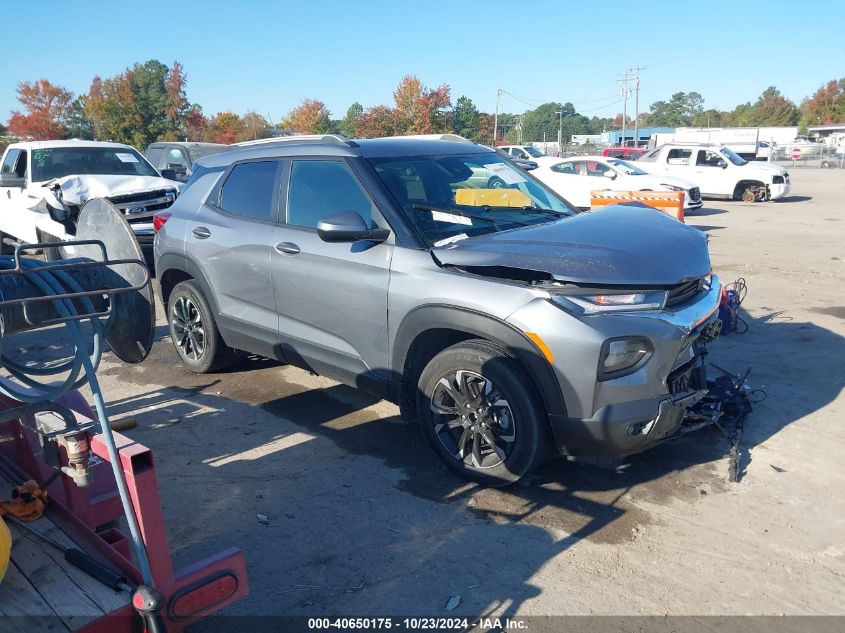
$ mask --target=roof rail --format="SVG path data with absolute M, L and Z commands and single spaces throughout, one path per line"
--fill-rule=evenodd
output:
M 447 133 L 440 134 L 429 134 L 407 135 L 385 137 L 392 139 L 406 139 L 429 140 L 436 140 L 449 141 L 470 144 L 475 144 L 470 140 L 457 134 Z
M 308 144 L 323 143 L 338 144 L 350 146 L 354 146 L 353 141 L 342 135 L 336 134 L 326 134 L 322 135 L 294 135 L 253 140 L 230 145 L 229 148 L 241 148 L 257 146 L 272 145 L 291 143 L 303 143 Z

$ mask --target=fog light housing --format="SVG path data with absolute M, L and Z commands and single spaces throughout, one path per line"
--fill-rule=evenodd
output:
M 645 363 L 652 353 L 652 347 L 648 339 L 641 337 L 628 337 L 607 340 L 603 344 L 599 360 L 598 377 L 599 381 L 614 379 L 632 373 Z

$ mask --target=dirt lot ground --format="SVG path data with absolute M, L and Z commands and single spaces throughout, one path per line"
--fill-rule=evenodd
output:
M 344 615 L 615 614 L 844 614 L 845 586 L 845 469 L 841 466 L 845 438 L 845 361 L 845 171 L 802 169 L 793 172 L 794 190 L 787 200 L 754 205 L 714 202 L 687 221 L 710 233 L 713 262 L 724 283 L 744 276 L 750 290 L 743 306 L 749 332 L 724 338 L 712 347 L 712 361 L 739 372 L 753 365 L 750 382 L 769 394 L 746 423 L 744 473 L 741 483 L 728 483 L 727 443 L 715 429 L 701 431 L 631 459 L 623 470 L 608 471 L 556 461 L 525 483 L 505 490 L 483 490 L 452 477 L 435 459 L 414 427 L 400 421 L 396 407 L 300 370 L 252 358 L 224 375 L 193 376 L 180 367 L 160 319 L 153 356 L 134 368 L 106 359 L 101 376 L 113 418 L 136 416 L 139 426 L 127 434 L 154 449 L 172 549 L 180 565 L 234 544 L 246 551 L 252 594 L 228 611 L 232 614 Z M 192 632 L 232 630 L 231 622 L 210 621 L 191 628 Z M 453 594 L 462 598 L 454 612 L 444 608 Z

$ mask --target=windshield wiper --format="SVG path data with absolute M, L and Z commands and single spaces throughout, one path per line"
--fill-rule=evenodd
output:
M 549 209 L 545 209 L 532 206 L 513 207 L 484 205 L 482 208 L 486 211 L 518 211 L 524 214 L 532 214 L 532 213 L 549 215 L 557 217 L 564 216 L 565 214 L 561 212 Z

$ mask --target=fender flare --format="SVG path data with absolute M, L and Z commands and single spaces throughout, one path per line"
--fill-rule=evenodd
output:
M 391 381 L 390 390 L 392 399 L 401 404 L 405 401 L 404 394 L 416 385 L 407 385 L 404 378 L 407 357 L 413 343 L 419 335 L 430 330 L 440 329 L 464 332 L 475 338 L 483 338 L 502 348 L 516 358 L 531 379 L 539 394 L 547 415 L 565 415 L 565 405 L 560 387 L 552 367 L 535 344 L 518 329 L 505 321 L 471 309 L 441 304 L 431 304 L 414 308 L 403 319 L 396 331 L 391 358 Z
M 159 280 L 171 271 L 180 271 L 188 275 L 199 284 L 202 291 L 212 310 L 215 315 L 219 315 L 219 309 L 214 295 L 211 291 L 211 286 L 201 269 L 192 259 L 182 254 L 172 253 L 167 253 L 160 256 L 156 262 L 156 272 Z M 167 310 L 167 303 L 165 299 L 163 289 L 159 282 L 162 304 Z

